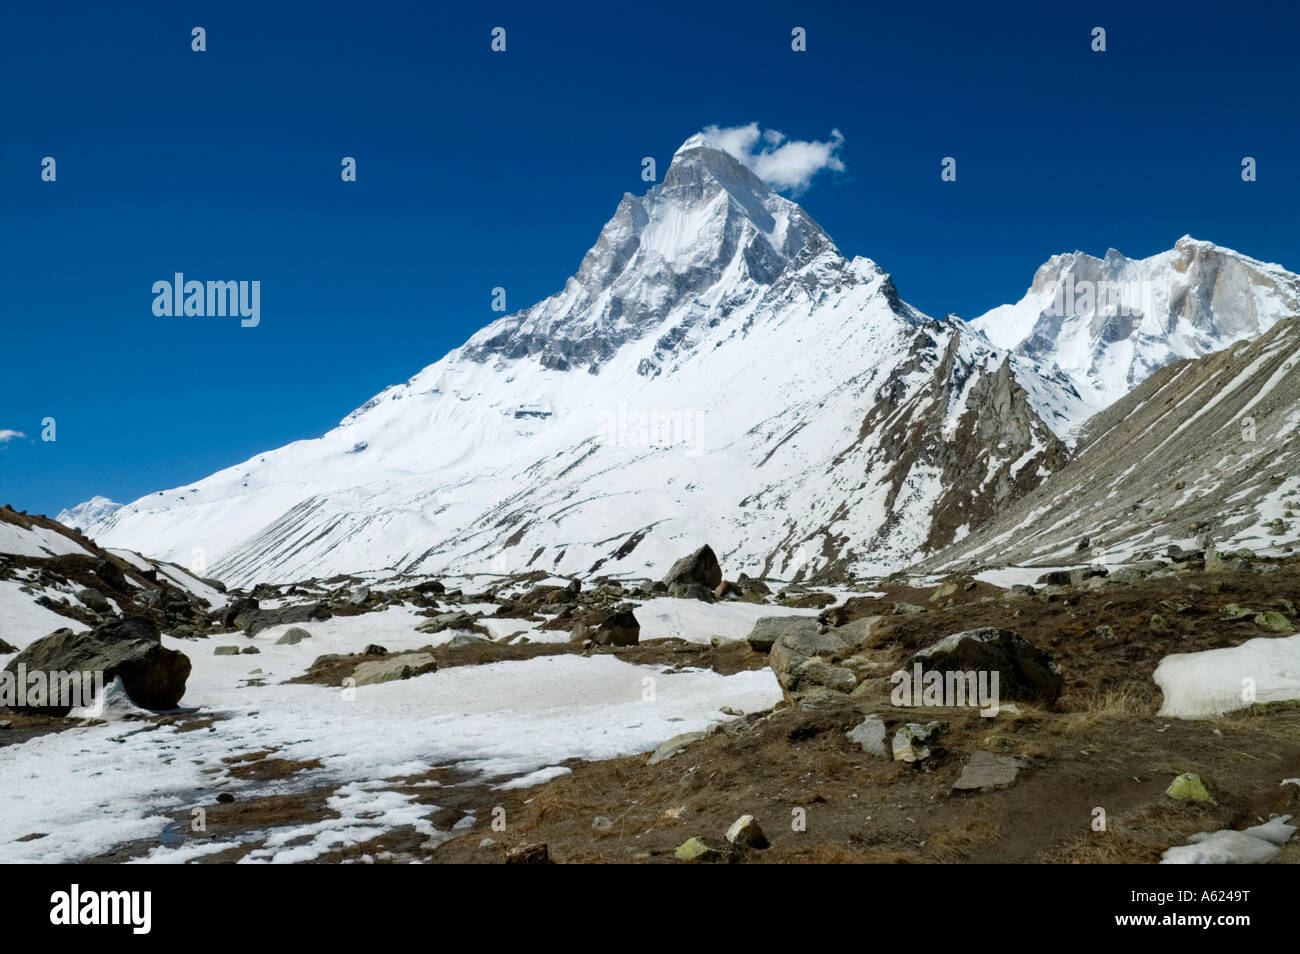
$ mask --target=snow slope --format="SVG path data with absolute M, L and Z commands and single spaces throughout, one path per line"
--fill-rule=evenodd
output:
M 1081 402 L 1064 378 L 1037 377 L 1024 389 L 1010 357 L 957 319 L 933 320 L 900 301 L 889 276 L 866 258 L 846 259 L 809 216 L 703 137 L 692 137 L 677 153 L 663 180 L 641 198 L 626 194 L 576 274 L 557 295 L 496 322 L 404 384 L 383 391 L 320 438 L 271 451 L 193 484 L 142 498 L 100 518 L 87 529 L 99 542 L 186 564 L 197 550 L 208 558 L 207 574 L 235 584 L 383 569 L 455 574 L 541 569 L 559 573 L 658 575 L 680 554 L 710 541 L 731 573 L 800 575 L 891 569 L 963 535 L 1002 503 L 1027 491 L 1064 460 L 1064 448 L 1049 425 L 1077 418 Z

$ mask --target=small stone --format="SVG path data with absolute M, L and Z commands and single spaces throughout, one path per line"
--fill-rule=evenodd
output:
M 1272 610 L 1255 615 L 1253 620 L 1256 625 L 1276 633 L 1289 633 L 1293 631 L 1293 627 L 1289 619 L 1282 613 Z
M 941 754 L 942 750 L 937 744 L 937 740 L 949 730 L 946 723 L 936 721 L 924 724 L 909 723 L 899 728 L 895 733 L 892 743 L 893 760 L 914 763 L 929 758 L 934 755 Z
M 1150 619 L 1149 626 L 1152 631 L 1158 633 L 1166 633 L 1169 629 L 1169 625 L 1166 619 L 1161 614 L 1153 614 Z
M 613 821 L 607 817 L 603 816 L 596 816 L 593 821 L 592 827 L 598 831 L 607 832 L 613 828 Z
M 728 842 L 739 847 L 760 850 L 766 849 L 770 844 L 759 825 L 752 815 L 746 814 L 736 819 L 726 832 L 726 838 Z
M 1205 785 L 1199 775 L 1195 773 L 1185 773 L 1175 778 L 1166 791 L 1166 795 L 1179 800 L 1206 803 L 1213 801 Z
M 222 792 L 217 795 L 217 803 L 227 804 L 235 802 L 235 796 L 229 792 Z
M 240 650 L 241 654 L 260 654 L 260 649 L 255 646 L 247 646 Z
M 232 645 L 215 646 L 214 652 L 214 656 L 232 656 L 240 654 L 240 647 Z
M 889 753 L 886 747 L 886 738 L 887 730 L 884 722 L 878 715 L 869 715 L 861 723 L 846 734 L 848 739 L 860 746 L 863 752 L 884 758 L 888 757 Z
M 677 735 L 665 742 L 652 753 L 646 765 L 655 765 L 670 758 L 689 744 L 707 737 L 707 732 L 697 731 Z
M 707 845 L 699 837 L 692 837 L 685 842 L 676 849 L 675 855 L 678 860 L 691 862 L 714 861 L 721 857 L 721 852 Z

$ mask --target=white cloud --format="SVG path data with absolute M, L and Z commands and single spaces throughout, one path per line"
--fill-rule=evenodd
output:
M 0 447 L 15 439 L 26 439 L 26 435 L 20 431 L 5 429 L 0 429 Z
M 817 173 L 825 169 L 842 172 L 846 167 L 837 154 L 845 139 L 838 129 L 833 129 L 827 141 L 788 140 L 785 135 L 775 129 L 761 130 L 757 122 L 733 127 L 707 126 L 702 133 L 749 168 L 772 187 L 798 194 L 806 190 Z

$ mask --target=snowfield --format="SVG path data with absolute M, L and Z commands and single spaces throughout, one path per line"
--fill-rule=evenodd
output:
M 132 707 L 107 705 L 109 717 L 118 721 L 45 735 L 0 750 L 0 862 L 63 862 L 89 857 L 135 839 L 162 840 L 146 860 L 177 863 L 230 846 L 220 838 L 194 848 L 164 813 L 211 804 L 220 791 L 239 793 L 245 784 L 226 775 L 226 758 L 271 749 L 278 758 L 322 763 L 282 782 L 249 784 L 260 795 L 338 785 L 330 803 L 343 817 L 256 836 L 266 843 L 248 856 L 249 862 L 309 861 L 329 850 L 366 840 L 399 825 L 413 825 L 434 839 L 438 835 L 424 817 L 433 809 L 414 805 L 384 780 L 419 775 L 437 766 L 453 765 L 483 778 L 533 785 L 555 776 L 568 758 L 605 759 L 653 749 L 673 735 L 705 729 L 725 718 L 721 706 L 744 712 L 769 709 L 782 695 L 770 669 L 727 676 L 695 669 L 666 675 L 659 667 L 631 665 L 610 656 L 546 656 L 524 661 L 451 668 L 400 681 L 358 687 L 351 699 L 340 688 L 278 684 L 305 671 L 318 654 L 357 651 L 375 641 L 394 651 L 430 644 L 430 637 L 413 629 L 423 619 L 401 608 L 383 612 L 303 624 L 313 637 L 293 646 L 274 645 L 287 626 L 270 628 L 252 640 L 238 633 L 199 641 L 164 638 L 165 646 L 187 653 L 194 665 L 183 704 L 220 717 L 210 730 L 189 731 L 120 719 Z M 213 656 L 215 645 L 256 645 L 260 655 Z M 37 832 L 46 837 L 18 841 Z

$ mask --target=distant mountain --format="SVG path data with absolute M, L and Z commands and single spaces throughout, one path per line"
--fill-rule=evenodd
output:
M 1163 368 L 1087 424 L 1073 460 L 980 529 L 931 561 L 931 566 L 953 568 L 971 563 L 1057 565 L 1098 560 L 1116 563 L 1146 553 L 1163 553 L 1170 545 L 1277 553 L 1300 542 L 1300 316 L 1276 321 L 1264 335 L 1201 358 L 1179 361 Z
M 489 326 L 407 382 L 383 391 L 320 438 L 270 451 L 186 487 L 154 493 L 99 518 L 86 531 L 103 542 L 182 562 L 205 560 L 208 573 L 231 583 L 287 581 L 371 568 L 451 572 L 537 570 L 577 574 L 659 575 L 672 560 L 708 540 L 732 570 L 794 577 L 884 571 L 960 538 L 1063 464 L 1067 451 L 1058 436 L 1087 412 L 1067 375 L 1026 355 L 1011 355 L 956 318 L 931 319 L 901 300 L 889 276 L 867 258 L 846 259 L 816 222 L 708 139 L 693 136 L 677 152 L 663 180 L 642 197 L 627 195 L 560 293 Z
M 95 496 L 89 500 L 62 511 L 54 518 L 60 523 L 71 528 L 84 531 L 89 527 L 107 518 L 119 509 L 122 505 L 102 496 Z
M 1037 270 L 1027 294 L 1016 304 L 997 307 L 970 322 L 994 344 L 1011 350 L 1044 368 L 1054 365 L 1068 376 L 1091 413 L 1112 405 L 1155 371 L 1178 359 L 1204 356 L 1263 333 L 1284 317 L 1300 314 L 1300 276 L 1221 247 L 1185 236 L 1171 250 L 1135 261 L 1112 249 L 1101 259 L 1079 252 L 1054 256 Z

